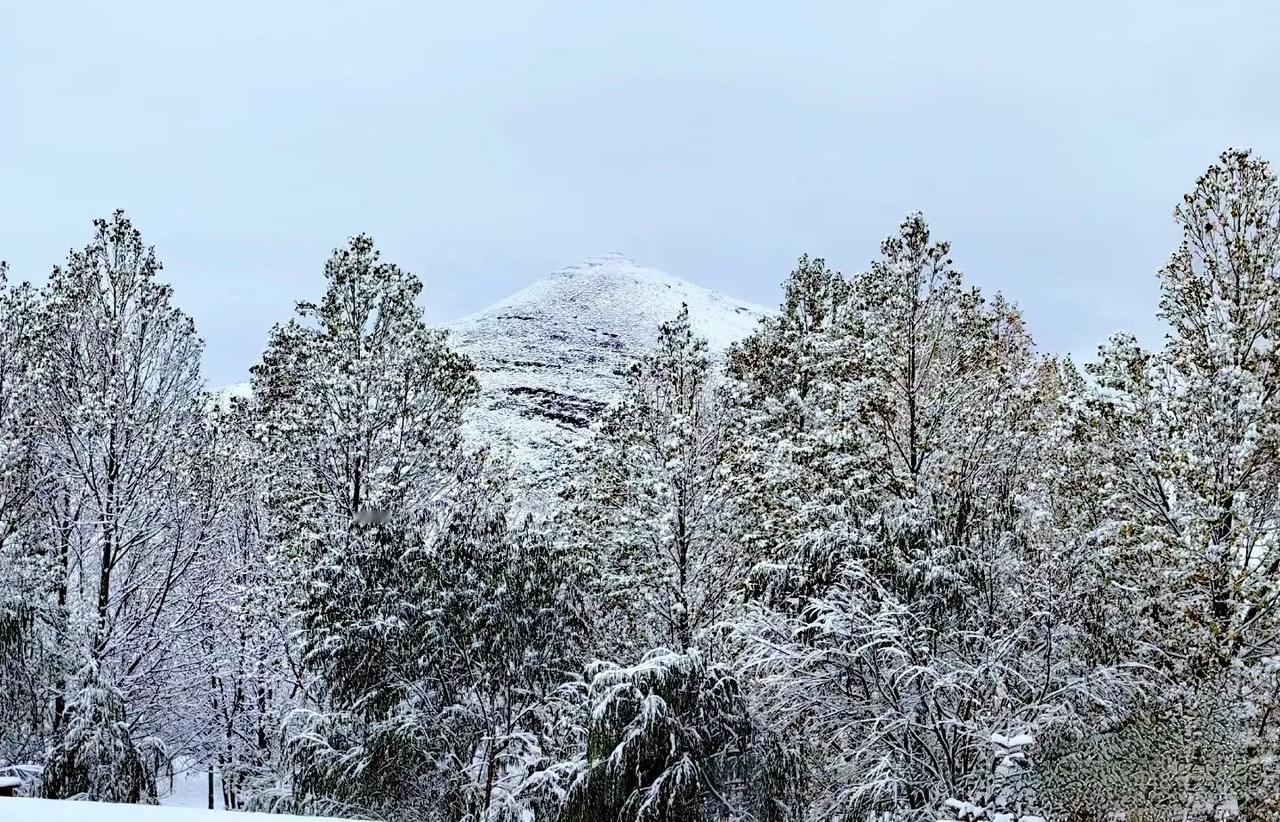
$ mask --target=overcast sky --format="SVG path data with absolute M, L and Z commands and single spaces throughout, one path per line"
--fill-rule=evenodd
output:
M 483 307 L 552 270 L 602 252 L 618 250 L 676 275 L 757 303 L 776 304 L 781 280 L 801 252 L 823 257 L 848 274 L 864 268 L 907 210 L 922 209 L 971 281 L 1020 303 L 1043 350 L 1089 355 L 1106 335 L 1124 327 L 1158 343 L 1155 273 L 1179 239 L 1170 212 L 1222 148 L 1243 144 L 1280 163 L 1280 6 L 1274 3 L 1122 2 L 1002 3 L 550 2 L 133 2 L 102 3 L 0 2 L 0 253 L 14 277 L 38 279 L 90 236 L 90 220 L 123 206 L 157 249 L 178 297 L 207 341 L 206 371 L 212 385 L 243 380 L 272 323 L 288 316 L 294 300 L 318 296 L 324 257 L 350 234 L 369 231 L 389 258 L 425 279 L 428 316 L 441 322 Z

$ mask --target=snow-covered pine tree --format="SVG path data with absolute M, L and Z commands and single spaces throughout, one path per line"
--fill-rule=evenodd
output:
M 965 288 L 945 242 L 933 242 L 923 216 L 913 213 L 881 247 L 881 259 L 854 281 L 860 318 L 858 370 L 865 375 L 859 389 L 868 412 L 869 511 L 862 536 L 873 573 L 913 606 L 913 610 L 941 623 L 975 609 L 974 595 L 1013 580 L 997 580 L 1004 563 L 1038 559 L 1028 531 L 1040 494 L 1039 451 L 1044 431 L 1053 420 L 1054 372 L 1034 354 L 1033 345 L 1017 310 L 998 296 L 988 304 L 976 288 Z
M 56 738 L 40 785 L 47 796 L 110 802 L 154 802 L 157 792 L 153 744 L 145 740 L 140 745 L 131 729 L 123 696 L 118 689 L 98 676 L 94 663 L 90 662 L 89 668 L 80 675 L 79 687 L 66 709 L 63 726 Z
M 882 246 L 882 258 L 852 282 L 851 316 L 842 330 L 847 379 L 826 389 L 848 409 L 840 442 L 858 443 L 842 527 L 826 530 L 835 579 L 800 607 L 773 608 L 766 599 L 743 625 L 754 646 L 742 662 L 755 681 L 752 690 L 779 735 L 804 742 L 812 778 L 811 819 L 883 814 L 886 819 L 928 819 L 944 798 L 977 795 L 985 778 L 991 733 L 1022 724 L 1046 733 L 1072 724 L 1078 709 L 1114 689 L 1112 672 L 1077 666 L 1055 584 L 1067 570 L 1056 566 L 1043 532 L 1043 435 L 1053 421 L 1054 371 L 1036 359 L 1018 313 L 999 298 L 989 304 L 961 283 L 945 243 L 934 243 L 921 216 L 912 214 Z M 811 555 L 812 537 L 801 534 L 794 556 Z M 760 407 L 781 406 L 781 397 Z
M 389 539 L 393 530 L 407 533 L 434 528 L 449 494 L 456 486 L 452 467 L 459 454 L 461 412 L 477 390 L 467 361 L 446 347 L 444 334 L 426 327 L 416 300 L 422 289 L 419 279 L 380 259 L 370 239 L 361 235 L 334 253 L 325 268 L 327 290 L 321 304 L 299 303 L 299 318 L 273 330 L 263 361 L 252 370 L 259 426 L 269 478 L 269 527 L 286 588 L 308 620 L 327 608 L 341 608 L 341 584 L 350 571 L 358 574 L 363 551 Z M 365 648 L 349 645 L 355 636 L 329 634 L 352 626 L 318 624 L 308 629 L 307 641 L 326 676 L 326 689 L 335 697 L 349 686 L 362 695 L 364 670 L 377 667 L 377 644 Z
M 587 705 L 589 712 L 585 750 L 578 758 L 561 766 L 558 775 L 567 785 L 559 819 L 563 822 L 584 822 L 606 819 L 622 822 L 700 822 L 704 820 L 755 819 L 770 822 L 798 819 L 801 774 L 786 749 L 756 723 L 735 677 L 725 665 L 709 664 L 697 649 L 676 652 L 659 648 L 648 652 L 637 665 L 623 668 L 597 662 L 588 672 Z
M 394 813 L 425 800 L 439 743 L 438 714 L 450 700 L 451 682 L 431 678 L 431 641 L 436 630 L 426 576 L 451 496 L 458 488 L 461 413 L 477 392 L 468 361 L 448 348 L 443 333 L 427 328 L 416 300 L 423 287 L 416 277 L 380 260 L 371 240 L 361 235 L 334 253 L 325 267 L 326 293 L 319 305 L 300 303 L 296 320 L 274 329 L 261 363 L 252 372 L 267 486 L 267 529 L 275 578 L 291 611 L 297 655 L 310 676 L 299 712 L 286 730 L 293 805 L 306 811 L 357 807 Z
M 460 415 L 476 391 L 467 361 L 447 349 L 443 335 L 426 328 L 415 300 L 422 286 L 411 276 L 380 262 L 367 237 L 334 254 L 326 270 L 330 287 L 320 307 L 302 306 L 303 320 L 278 329 L 255 374 L 255 414 L 263 449 L 272 565 L 293 612 L 294 648 L 307 691 L 284 727 L 287 803 L 261 795 L 254 804 L 332 812 L 370 811 L 397 818 L 499 819 L 521 811 L 516 792 L 526 772 L 547 757 L 545 695 L 580 664 L 574 652 L 583 633 L 572 591 L 577 580 L 561 546 L 549 543 L 531 524 L 509 524 L 502 468 L 460 452 Z
M 571 670 L 579 667 L 585 620 L 577 600 L 582 584 L 563 546 L 552 543 L 529 519 L 513 526 L 505 519 L 509 505 L 502 483 L 477 457 L 466 457 L 456 465 L 458 481 L 440 536 L 428 545 L 398 534 L 398 553 L 366 564 L 365 599 L 385 625 L 383 658 L 388 664 L 368 695 L 348 709 L 297 710 L 285 728 L 294 789 L 301 807 L 342 811 L 374 811 L 395 819 L 520 821 L 533 801 L 521 791 L 528 777 L 561 755 L 564 741 L 551 695 Z
M 521 790 L 543 812 L 565 820 L 608 819 L 630 820 L 789 819 L 796 809 L 792 764 L 784 749 L 755 721 L 729 667 L 708 660 L 722 654 L 721 621 L 740 598 L 747 570 L 729 523 L 728 453 L 720 388 L 704 341 L 692 334 L 687 308 L 660 328 L 656 348 L 633 366 L 623 398 L 608 410 L 581 452 L 579 479 L 568 488 L 558 532 L 596 584 L 591 645 L 599 655 L 642 660 L 629 669 L 598 662 L 556 696 L 564 704 L 578 703 L 576 732 L 568 733 L 570 756 L 534 774 Z M 571 707 L 561 715 L 572 729 L 575 713 Z
M 1162 272 L 1160 315 L 1173 329 L 1159 365 L 1160 425 L 1171 449 L 1167 467 L 1176 502 L 1176 539 L 1185 559 L 1182 603 L 1197 634 L 1185 652 L 1189 666 L 1228 669 L 1239 662 L 1252 669 L 1277 650 L 1276 594 L 1280 592 L 1280 549 L 1275 545 L 1280 518 L 1280 332 L 1280 185 L 1269 165 L 1243 151 L 1228 151 L 1203 176 L 1175 213 L 1184 241 Z
M 582 456 L 581 479 L 569 488 L 564 533 L 582 558 L 599 557 L 603 617 L 610 626 L 602 632 L 598 654 L 633 656 L 654 647 L 689 648 L 703 642 L 741 583 L 741 562 L 724 516 L 727 504 L 727 445 L 706 343 L 692 333 L 686 305 L 675 319 L 660 326 L 656 348 L 632 367 L 623 399 L 606 412 Z
M 447 779 L 437 805 L 440 818 L 500 822 L 521 822 L 537 798 L 523 791 L 529 776 L 562 756 L 574 733 L 565 733 L 555 693 L 570 671 L 581 669 L 587 616 L 580 600 L 584 586 L 580 566 L 566 543 L 553 541 L 544 528 L 528 517 L 513 524 L 506 519 L 512 504 L 505 489 L 507 468 L 473 460 L 438 546 L 422 570 L 430 604 L 429 677 L 449 698 L 440 711 L 443 742 L 437 765 Z
M 37 294 L 29 284 L 8 285 L 5 264 L 0 261 L 0 571 L 0 694 L 0 763 L 33 762 L 41 755 L 49 722 L 47 709 L 57 665 L 53 634 L 59 618 L 52 602 L 55 569 L 45 541 L 39 539 L 34 503 L 39 479 L 36 449 L 38 434 L 32 415 L 37 375 L 33 347 L 38 316 Z
M 1157 561 L 1148 529 L 1160 527 L 1167 514 L 1161 501 L 1165 492 L 1158 456 L 1161 449 L 1148 422 L 1152 409 L 1151 357 L 1130 334 L 1116 334 L 1099 349 L 1097 358 L 1085 366 L 1083 374 L 1069 359 L 1059 366 L 1059 415 L 1048 445 L 1056 469 L 1048 474 L 1048 521 L 1057 544 L 1056 553 L 1072 572 L 1060 581 L 1075 606 L 1074 620 L 1082 633 L 1078 654 L 1100 664 L 1158 666 L 1165 664 L 1158 648 L 1172 612 L 1163 593 L 1164 579 L 1151 571 Z
M 1279 812 L 1277 786 L 1267 767 L 1279 747 L 1276 659 L 1279 639 L 1280 553 L 1275 544 L 1280 517 L 1280 403 L 1280 353 L 1280 186 L 1269 165 L 1246 151 L 1229 150 L 1203 174 L 1174 213 L 1184 239 L 1161 273 L 1160 315 L 1170 328 L 1163 350 L 1143 353 L 1131 338 L 1117 337 L 1093 370 L 1094 382 L 1076 391 L 1074 449 L 1091 461 L 1102 494 L 1094 495 L 1093 540 L 1110 573 L 1111 612 L 1121 611 L 1120 633 L 1138 641 L 1133 657 L 1151 669 L 1150 696 L 1113 730 L 1085 738 L 1075 762 L 1100 763 L 1086 783 L 1110 785 L 1111 810 L 1137 812 L 1160 801 L 1158 812 L 1199 819 L 1232 812 L 1251 819 L 1269 819 Z M 1087 494 L 1072 498 L 1076 509 L 1086 504 Z M 1168 775 L 1148 781 L 1154 769 Z M 1116 608 L 1126 598 L 1133 607 Z
M 110 783 L 110 798 L 154 799 L 154 757 L 143 758 L 138 769 L 134 750 L 159 745 L 158 738 L 181 725 L 182 708 L 192 683 L 184 667 L 195 654 L 198 593 L 189 573 L 201 550 L 199 521 L 193 516 L 190 469 L 205 402 L 199 372 L 201 345 L 190 319 L 171 304 L 171 288 L 157 280 L 161 264 L 122 211 L 96 223 L 93 241 L 53 271 L 45 290 L 39 339 L 40 377 L 34 413 L 40 436 L 42 537 L 55 549 L 59 576 L 56 600 L 67 616 L 57 638 L 64 672 L 55 701 L 52 746 L 44 788 L 51 797 L 83 792 L 92 799 Z
M 734 537 L 746 547 L 754 567 L 752 588 L 775 602 L 792 598 L 794 608 L 806 597 L 823 590 L 837 578 L 843 552 L 849 548 L 859 515 L 859 502 L 866 484 L 864 436 L 868 411 L 860 385 L 862 374 L 857 370 L 860 314 L 855 310 L 852 284 L 822 260 L 805 256 L 784 283 L 784 299 L 778 314 L 765 319 L 757 332 L 731 349 L 728 359 L 730 413 L 725 418 L 726 438 L 739 444 L 730 453 L 729 479 L 736 512 Z

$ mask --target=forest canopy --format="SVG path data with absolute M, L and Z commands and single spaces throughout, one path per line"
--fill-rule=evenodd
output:
M 1085 366 L 1038 350 L 1016 304 L 971 287 L 921 214 L 908 214 L 864 271 L 848 276 L 807 255 L 783 281 L 783 304 L 723 356 L 711 352 L 685 311 L 669 319 L 536 505 L 499 443 L 468 443 L 462 432 L 479 390 L 473 364 L 423 319 L 423 281 L 384 259 L 363 234 L 332 252 L 313 298 L 272 330 L 245 397 L 213 396 L 200 376 L 202 345 L 192 319 L 175 307 L 155 252 L 122 211 L 105 218 L 42 286 L 0 281 L 0 768 L 23 765 L 28 789 L 46 797 L 154 804 L 180 757 L 218 771 L 225 807 L 406 822 L 668 822 L 1270 820 L 1280 817 L 1280 420 L 1280 187 L 1270 165 L 1245 150 L 1227 150 L 1175 208 L 1182 239 L 1159 274 L 1165 341 L 1152 351 L 1119 332 Z

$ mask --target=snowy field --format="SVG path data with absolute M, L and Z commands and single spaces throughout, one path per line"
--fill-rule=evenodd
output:
M 172 781 L 161 779 L 158 786 L 159 804 L 163 806 L 203 809 L 208 809 L 208 772 L 193 761 L 185 758 L 178 758 L 174 764 L 174 773 Z M 213 788 L 215 809 L 224 809 L 221 778 L 219 773 L 215 771 Z
M 296 820 L 300 817 L 263 814 L 238 814 L 229 818 L 223 806 L 221 781 L 216 771 L 214 779 L 215 810 L 208 810 L 208 773 L 192 766 L 176 771 L 171 785 L 166 779 L 160 785 L 159 806 L 17 798 L 0 798 L 0 822 L 100 822 L 197 822 L 210 819 L 263 820 Z
M 208 820 L 227 819 L 225 812 L 173 807 L 19 798 L 0 798 L 0 822 L 208 822 Z M 240 813 L 233 817 L 238 822 L 302 822 L 303 817 L 281 815 Z M 307 817 L 308 822 L 316 822 L 319 817 Z

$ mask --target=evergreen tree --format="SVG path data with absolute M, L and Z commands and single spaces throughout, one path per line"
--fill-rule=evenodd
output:
M 779 313 L 764 320 L 756 333 L 731 349 L 728 360 L 732 413 L 726 419 L 727 437 L 740 444 L 732 451 L 729 475 L 740 534 L 734 535 L 746 546 L 753 561 L 753 590 L 769 599 L 799 602 L 829 585 L 838 577 L 841 559 L 855 531 L 867 477 L 865 423 L 869 411 L 864 400 L 856 337 L 861 316 L 856 310 L 852 284 L 822 260 L 803 257 L 784 285 L 784 299 Z
M 1171 329 L 1163 350 L 1147 354 L 1123 336 L 1104 351 L 1091 384 L 1076 391 L 1073 450 L 1090 458 L 1103 492 L 1088 521 L 1109 576 L 1108 589 L 1094 594 L 1110 614 L 1123 613 L 1117 646 L 1151 669 L 1149 698 L 1134 707 L 1122 729 L 1086 739 L 1086 757 L 1099 748 L 1117 753 L 1094 782 L 1109 784 L 1117 806 L 1154 802 L 1142 776 L 1158 762 L 1181 784 L 1178 793 L 1158 787 L 1163 812 L 1205 818 L 1237 808 L 1248 818 L 1266 819 L 1275 811 L 1274 785 L 1259 768 L 1275 750 L 1280 733 L 1275 724 L 1277 625 L 1275 606 L 1280 555 L 1273 545 L 1280 500 L 1277 496 L 1277 298 L 1280 294 L 1280 188 L 1269 165 L 1246 152 L 1229 150 L 1199 180 L 1174 213 L 1184 240 L 1162 271 L 1160 314 Z M 1077 494 L 1064 507 L 1082 507 L 1084 494 Z
M 531 518 L 509 524 L 504 466 L 487 466 L 482 474 L 469 477 L 450 515 L 449 524 L 423 579 L 430 590 L 432 629 L 428 678 L 446 695 L 441 712 L 447 749 L 441 761 L 449 780 L 444 806 L 456 809 L 447 818 L 475 820 L 522 820 L 528 803 L 522 793 L 526 779 L 560 755 L 565 742 L 553 695 L 571 671 L 581 668 L 587 616 L 579 600 L 585 583 L 568 545 L 554 542 Z
M 313 719 L 290 741 L 293 800 L 304 809 L 324 808 L 326 803 L 394 807 L 407 801 L 414 787 L 405 774 L 416 771 L 429 754 L 406 704 L 417 695 L 420 645 L 431 627 L 420 622 L 425 603 L 419 571 L 439 531 L 444 504 L 457 486 L 453 468 L 459 457 L 461 413 L 477 390 L 467 360 L 448 349 L 443 333 L 427 329 L 416 301 L 422 287 L 417 278 L 380 259 L 370 239 L 361 235 L 334 253 L 325 267 L 326 293 L 320 304 L 299 303 L 299 318 L 275 329 L 253 377 L 268 494 L 266 523 L 275 579 L 286 597 L 298 641 L 296 651 L 307 673 L 305 705 Z
M 638 653 L 653 647 L 689 648 L 704 642 L 740 583 L 739 557 L 726 526 L 728 449 L 706 343 L 692 334 L 686 306 L 674 320 L 660 326 L 656 349 L 633 367 L 623 399 L 606 413 L 582 458 L 582 479 L 570 490 L 566 532 L 582 557 L 599 556 L 603 615 L 609 624 L 600 652 Z
M 830 549 L 828 584 L 797 607 L 762 601 L 743 625 L 749 644 L 743 663 L 753 675 L 760 705 L 780 735 L 805 741 L 812 782 L 812 818 L 856 818 L 877 813 L 888 819 L 926 819 L 948 797 L 978 797 L 989 761 L 988 739 L 1013 725 L 1030 724 L 1039 732 L 1074 732 L 1073 721 L 1090 701 L 1112 697 L 1114 673 L 1078 665 L 1071 648 L 1073 630 L 1054 582 L 1068 571 L 1056 564 L 1043 528 L 1042 443 L 1054 419 L 1055 373 L 1036 359 L 1018 313 L 999 298 L 988 305 L 974 289 L 964 289 L 944 243 L 934 243 L 921 216 L 912 214 L 884 244 L 871 270 L 853 280 L 849 317 L 839 330 L 848 378 L 825 389 L 858 413 L 847 416 L 840 442 L 858 443 L 854 458 L 859 469 L 830 490 L 853 483 L 824 537 Z M 803 536 L 791 556 L 813 556 L 808 538 Z M 781 403 L 760 402 L 762 417 Z
M 7 282 L 5 265 L 0 261 L 0 569 L 0 691 L 6 695 L 0 703 L 0 762 L 31 762 L 41 752 L 48 727 L 47 704 L 56 674 L 58 660 L 52 639 L 60 617 L 50 602 L 55 583 L 53 560 L 39 536 L 35 502 L 39 479 L 36 451 L 39 433 L 34 418 L 37 372 L 34 351 L 39 308 L 34 290 L 27 283 L 11 287 Z
M 1161 316 L 1173 330 L 1160 363 L 1161 417 L 1156 420 L 1171 450 L 1167 473 L 1177 499 L 1175 540 L 1185 557 L 1182 604 L 1199 636 L 1186 650 L 1190 664 L 1228 668 L 1239 661 L 1251 667 L 1275 651 L 1276 627 L 1271 616 L 1280 574 L 1280 552 L 1273 544 L 1280 504 L 1275 456 L 1280 440 L 1280 405 L 1274 401 L 1280 388 L 1280 352 L 1276 351 L 1280 326 L 1280 187 L 1268 164 L 1243 152 L 1229 151 L 1203 175 L 1175 213 L 1184 241 L 1162 273 Z
M 367 237 L 334 254 L 325 272 L 330 285 L 321 306 L 299 308 L 315 327 L 297 321 L 277 330 L 254 379 L 271 492 L 268 505 L 275 556 L 295 609 L 302 658 L 311 677 L 308 702 L 286 727 L 294 803 L 305 810 L 363 808 L 393 815 L 480 819 L 506 812 L 522 762 L 539 758 L 540 695 L 563 679 L 573 638 L 572 611 L 558 554 L 528 528 L 508 525 L 501 482 L 483 480 L 482 460 L 460 453 L 461 413 L 477 391 L 468 361 L 448 350 L 442 334 L 427 329 L 415 301 L 421 287 L 415 278 L 379 261 Z
M 156 769 L 146 745 L 137 742 L 126 716 L 126 707 L 121 693 L 109 684 L 102 682 L 92 669 L 81 676 L 81 685 L 65 712 L 65 726 L 49 756 L 41 787 L 48 796 L 111 802 L 154 803 L 156 799 Z
M 782 748 L 755 724 L 734 676 L 726 667 L 708 664 L 698 650 L 678 653 L 656 648 L 634 667 L 620 668 L 601 663 L 592 673 L 588 693 L 590 716 L 585 753 L 571 765 L 572 773 L 560 819 L 570 822 L 605 819 L 623 822 L 692 822 L 696 820 L 752 818 L 775 821 L 795 818 L 797 775 Z
M 362 560 L 365 586 L 343 590 L 337 608 L 322 615 L 351 613 L 351 597 L 357 596 L 371 627 L 356 624 L 349 631 L 381 631 L 380 668 L 368 668 L 368 690 L 353 701 L 334 697 L 328 710 L 296 711 L 286 729 L 295 792 L 303 809 L 374 811 L 397 818 L 501 820 L 520 819 L 527 802 L 519 793 L 525 778 L 557 753 L 550 694 L 576 665 L 583 620 L 574 600 L 581 585 L 562 549 L 549 543 L 528 521 L 514 527 L 506 522 L 503 492 L 477 463 L 466 462 L 440 537 L 426 545 L 401 534 L 378 544 L 385 552 Z

